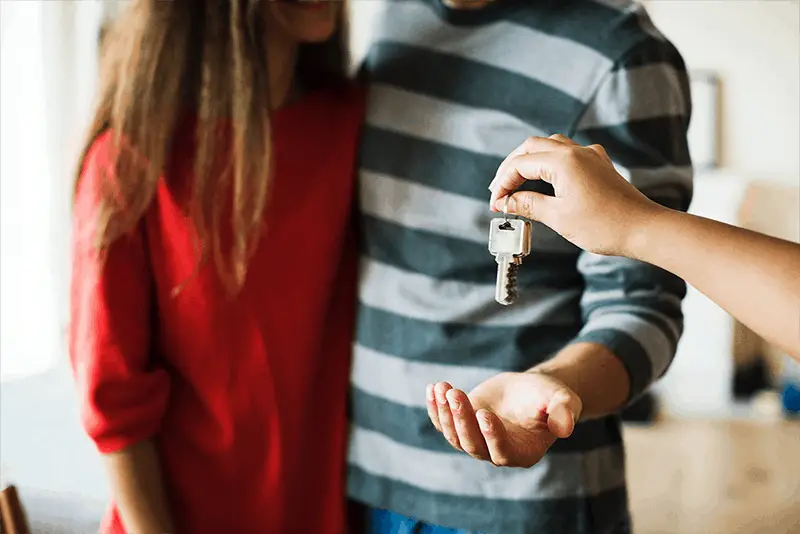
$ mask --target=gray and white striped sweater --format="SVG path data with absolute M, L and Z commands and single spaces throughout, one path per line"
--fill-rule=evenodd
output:
M 487 250 L 488 185 L 503 157 L 528 136 L 564 133 L 582 144 L 601 143 L 626 176 L 653 200 L 685 211 L 691 199 L 692 173 L 686 138 L 691 106 L 686 69 L 678 52 L 653 26 L 640 6 L 623 0 L 498 0 L 481 10 L 451 11 L 436 0 L 392 0 L 383 4 L 365 65 L 371 87 L 360 158 L 360 201 L 362 236 L 362 267 L 352 387 L 352 429 L 348 464 L 349 494 L 355 500 L 438 524 L 493 534 L 606 533 L 627 518 L 623 444 L 618 416 L 582 422 L 570 439 L 558 441 L 541 463 L 528 470 L 497 468 L 453 451 L 427 420 L 424 395 L 426 384 L 444 379 L 466 391 L 500 371 L 529 369 L 573 341 L 602 342 L 620 358 L 629 374 L 633 396 L 641 393 L 668 369 L 682 331 L 681 303 L 686 285 L 676 277 L 645 263 L 584 253 L 542 225 L 535 224 L 533 250 L 520 269 L 520 300 L 512 307 L 499 306 L 493 300 L 496 264 Z M 525 186 L 552 194 L 547 184 L 536 182 Z

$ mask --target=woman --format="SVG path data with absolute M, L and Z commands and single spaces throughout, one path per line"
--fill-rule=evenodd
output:
M 337 28 L 342 2 L 298 3 L 246 0 L 135 0 L 105 37 L 99 99 L 75 188 L 70 350 L 85 428 L 104 457 L 110 477 L 113 501 L 103 523 L 103 533 L 343 533 L 346 398 L 353 312 L 355 253 L 350 223 L 355 144 L 361 117 L 361 96 L 345 83 L 341 33 Z

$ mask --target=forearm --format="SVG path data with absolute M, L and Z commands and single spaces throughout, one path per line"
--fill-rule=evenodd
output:
M 624 405 L 629 395 L 630 383 L 628 374 L 620 359 L 604 346 L 597 343 L 580 342 L 568 345 L 553 358 L 532 368 L 529 372 L 539 372 L 547 374 L 563 382 L 574 391 L 582 401 L 583 407 L 581 419 L 595 418 L 616 412 Z
M 148 440 L 137 444 L 118 452 L 105 455 L 106 466 L 110 476 L 112 494 L 127 531 L 133 534 L 175 534 L 163 484 L 163 477 L 157 452 L 152 442 Z
M 795 357 L 800 359 L 800 245 L 704 218 L 669 210 L 665 210 L 650 220 L 631 242 L 630 256 L 656 265 L 681 277 L 759 335 Z

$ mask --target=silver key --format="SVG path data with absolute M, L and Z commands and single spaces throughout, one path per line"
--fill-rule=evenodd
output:
M 510 305 L 515 301 L 518 295 L 517 286 L 517 271 L 524 257 L 530 254 L 531 246 L 531 225 L 528 221 L 520 219 L 509 219 L 505 217 L 491 220 L 489 239 L 489 251 L 495 256 L 498 267 L 495 300 L 502 305 Z

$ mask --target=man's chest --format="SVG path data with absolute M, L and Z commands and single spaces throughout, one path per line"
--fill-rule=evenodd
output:
M 384 250 L 392 256 L 384 260 L 416 272 L 421 268 L 416 263 L 428 257 L 438 258 L 436 264 L 446 264 L 428 273 L 436 277 L 466 270 L 486 272 L 478 277 L 480 281 L 491 279 L 494 261 L 486 250 L 490 219 L 499 215 L 490 211 L 488 186 L 503 159 L 527 137 L 543 133 L 516 117 L 489 109 L 478 109 L 379 84 L 373 84 L 369 93 L 367 121 L 362 133 L 359 161 L 359 205 L 366 218 L 364 228 L 366 248 L 373 252 Z M 574 248 L 544 225 L 534 224 L 534 251 L 574 254 Z M 552 194 L 552 188 L 544 182 L 528 182 L 521 188 Z
M 387 2 L 375 17 L 365 64 L 371 82 L 407 92 L 409 97 L 420 96 L 460 105 L 468 109 L 494 112 L 514 118 L 528 126 L 528 135 L 566 133 L 585 109 L 600 82 L 612 66 L 612 62 L 600 52 L 581 42 L 582 32 L 571 26 L 568 12 L 556 10 L 522 9 L 513 16 L 476 24 L 460 25 L 443 20 L 427 2 L 411 1 Z M 370 114 L 378 107 L 372 106 Z

